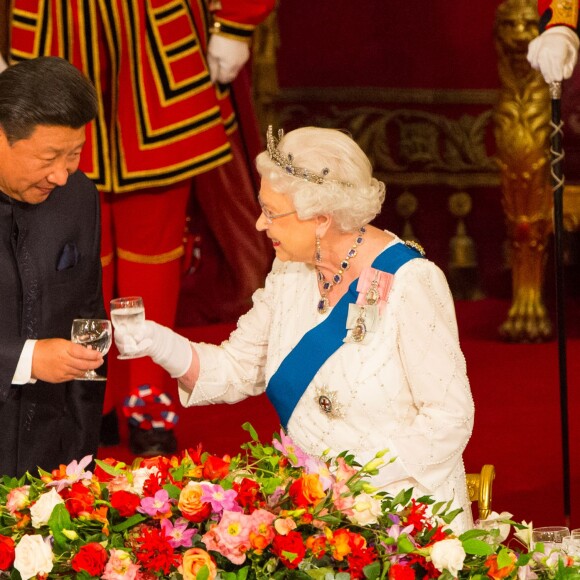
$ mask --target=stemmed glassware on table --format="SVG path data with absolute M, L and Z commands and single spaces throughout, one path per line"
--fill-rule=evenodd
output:
M 534 547 L 538 544 L 542 544 L 544 553 L 549 554 L 554 551 L 561 551 L 563 548 L 564 539 L 570 536 L 570 529 L 564 526 L 549 526 L 547 527 L 543 527 L 533 528 L 532 533 L 532 547 Z
M 580 558 L 580 528 L 571 530 L 570 536 L 564 538 L 562 544 L 562 548 L 568 555 L 576 558 Z
M 112 342 L 112 334 L 111 321 L 104 319 L 74 319 L 71 330 L 71 338 L 72 342 L 100 351 L 104 355 L 108 352 Z M 76 379 L 77 380 L 106 381 L 106 377 L 97 374 L 94 369 L 86 371 L 83 376 Z
M 130 329 L 136 326 L 140 326 L 145 320 L 145 311 L 142 297 L 136 296 L 114 298 L 110 303 L 111 321 L 115 329 Z M 132 354 L 120 353 L 118 356 L 119 359 L 127 359 L 138 358 L 143 355 L 137 354 Z

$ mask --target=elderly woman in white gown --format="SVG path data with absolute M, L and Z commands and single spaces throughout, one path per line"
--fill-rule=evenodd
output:
M 149 320 L 137 332 L 115 332 L 119 350 L 150 356 L 179 381 L 180 400 L 184 406 L 233 403 L 265 391 L 279 414 L 281 423 L 295 443 L 312 455 L 350 450 L 362 465 L 374 457 L 377 451 L 388 448 L 396 460 L 381 470 L 373 483 L 393 493 L 412 486 L 417 496 L 429 494 L 440 500 L 451 500 L 465 511 L 451 525 L 457 532 L 472 526 L 462 453 L 472 433 L 474 408 L 459 341 L 452 297 L 442 270 L 393 234 L 368 224 L 379 212 L 385 195 L 385 185 L 373 178 L 369 159 L 351 138 L 337 130 L 306 127 L 275 137 L 269 129 L 267 149 L 256 158 L 261 178 L 259 197 L 262 211 L 255 226 L 270 238 L 277 257 L 263 289 L 254 292 L 252 309 L 240 319 L 236 330 L 221 346 L 194 343 Z

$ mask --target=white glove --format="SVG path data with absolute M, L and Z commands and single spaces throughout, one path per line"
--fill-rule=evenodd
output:
M 0 53 L 0 72 L 7 68 L 7 65 L 4 59 Z
M 555 81 L 561 81 L 570 77 L 577 62 L 578 50 L 580 42 L 576 33 L 567 26 L 556 26 L 546 30 L 529 43 L 527 59 L 533 68 L 540 71 L 548 85 Z
M 155 363 L 161 366 L 174 378 L 181 377 L 189 370 L 192 360 L 192 348 L 189 340 L 166 327 L 146 319 L 143 324 L 127 328 L 120 327 L 114 331 L 114 339 L 120 353 L 135 356 L 150 356 Z
M 212 82 L 217 82 L 225 84 L 232 82 L 250 57 L 250 51 L 248 43 L 217 34 L 212 34 L 208 44 L 207 60 Z

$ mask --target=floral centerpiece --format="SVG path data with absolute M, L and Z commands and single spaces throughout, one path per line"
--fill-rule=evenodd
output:
M 0 578 L 102 578 L 106 580 L 167 578 L 240 580 L 269 578 L 335 580 L 388 578 L 394 580 L 418 578 L 490 578 L 579 577 L 579 569 L 573 559 L 532 551 L 520 544 L 517 550 L 502 544 L 501 526 L 470 530 L 457 537 L 448 525 L 456 514 L 447 503 L 435 503 L 431 497 L 413 498 L 411 488 L 393 496 L 373 489 L 368 478 L 389 461 L 385 451 L 361 467 L 347 451 L 337 457 L 312 458 L 301 452 L 283 432 L 275 436 L 272 444 L 261 444 L 251 425 L 245 425 L 252 438 L 236 457 L 216 457 L 197 447 L 175 456 L 138 459 L 130 466 L 112 459 L 97 461 L 94 471 L 87 471 L 91 456 L 49 473 L 39 470 L 39 478 L 28 474 L 19 479 L 4 477 L 0 489 Z M 529 526 L 509 521 L 523 540 L 529 535 Z

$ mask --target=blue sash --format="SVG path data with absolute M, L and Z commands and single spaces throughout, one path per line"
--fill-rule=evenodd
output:
M 348 291 L 334 307 L 325 320 L 307 332 L 293 349 L 284 359 L 268 384 L 266 393 L 278 413 L 282 426 L 286 429 L 289 420 L 299 400 L 325 361 L 344 344 L 343 340 L 347 334 L 346 323 L 350 303 L 355 303 L 358 295 L 356 290 L 358 278 L 349 285 Z M 371 266 L 376 269 L 393 274 L 408 261 L 422 256 L 418 251 L 402 243 L 397 243 L 384 251 L 374 260 Z

